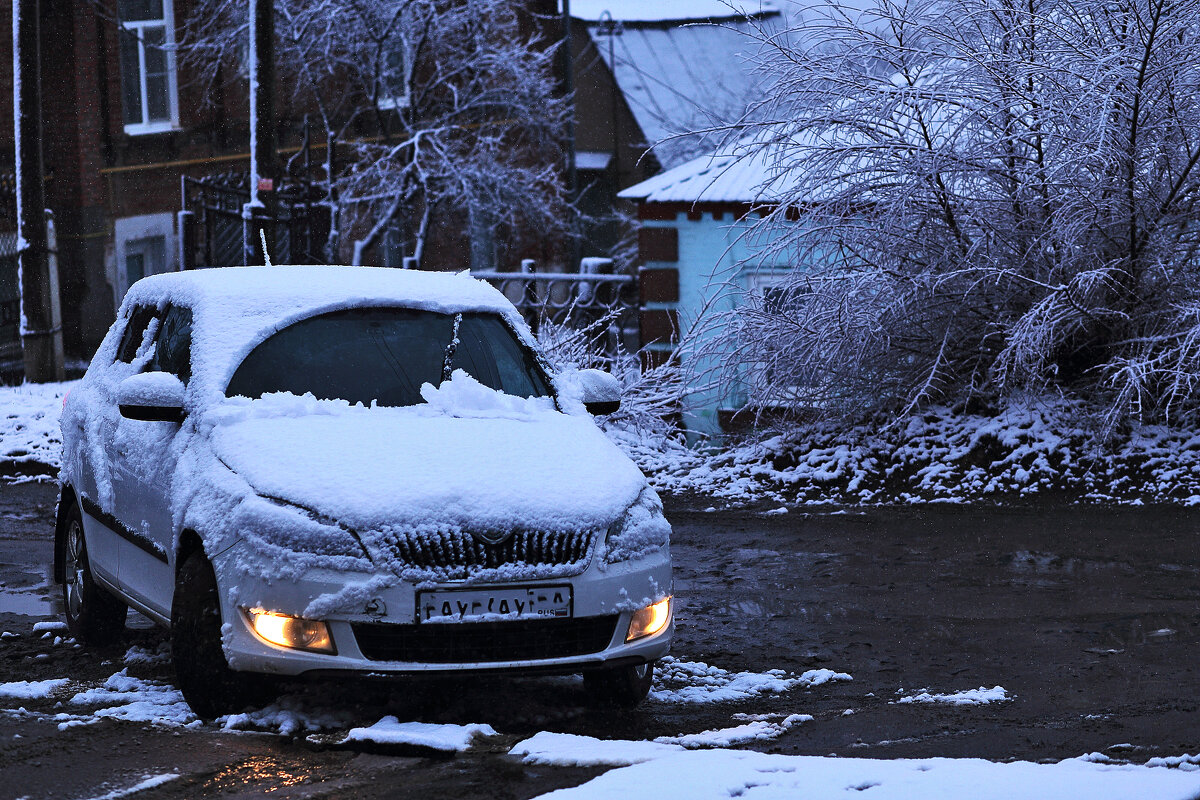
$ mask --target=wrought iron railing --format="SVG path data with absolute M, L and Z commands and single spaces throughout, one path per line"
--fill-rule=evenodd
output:
M 579 329 L 595 328 L 594 336 L 599 349 L 612 356 L 619 350 L 634 352 L 639 348 L 636 285 L 633 277 L 625 274 L 575 273 L 541 273 L 532 271 L 527 263 L 526 270 L 518 272 L 472 271 L 472 276 L 492 283 L 519 309 L 535 332 L 547 323 Z

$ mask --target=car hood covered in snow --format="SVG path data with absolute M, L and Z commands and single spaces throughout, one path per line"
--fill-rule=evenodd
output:
M 450 383 L 428 393 L 433 402 L 410 408 L 372 408 L 287 396 L 231 405 L 210 431 L 215 457 L 247 481 L 259 495 L 302 507 L 365 534 L 385 529 L 540 530 L 594 530 L 611 524 L 636 500 L 646 481 L 635 465 L 603 435 L 589 418 L 567 415 L 551 409 L 549 399 L 503 398 L 508 407 L 454 408 L 437 402 Z

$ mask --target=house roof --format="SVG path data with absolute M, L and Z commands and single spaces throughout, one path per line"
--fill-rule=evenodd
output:
M 571 16 L 592 23 L 600 19 L 605 12 L 611 14 L 612 18 L 627 24 L 708 21 L 742 17 L 746 15 L 778 14 L 777 2 L 769 0 L 571 0 Z
M 648 144 L 658 144 L 654 152 L 664 167 L 673 167 L 709 148 L 698 136 L 685 136 L 740 118 L 749 104 L 761 98 L 760 77 L 750 59 L 757 50 L 755 26 L 783 26 L 786 21 L 775 6 L 765 0 L 731 0 L 735 7 L 743 7 L 753 18 L 737 13 L 721 0 L 638 0 L 577 0 L 572 5 L 572 16 L 587 17 L 589 35 L 617 82 Z M 603 10 L 610 10 L 616 20 L 622 21 L 621 34 L 612 37 L 597 20 Z
M 773 147 L 759 147 L 751 140 L 744 140 L 733 147 L 720 152 L 695 158 L 619 192 L 621 198 L 651 203 L 709 203 L 776 204 L 785 200 L 799 179 L 798 175 L 779 166 L 778 154 Z

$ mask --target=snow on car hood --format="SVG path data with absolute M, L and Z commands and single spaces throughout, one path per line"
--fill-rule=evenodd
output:
M 550 398 L 523 399 L 506 396 L 478 384 L 464 373 L 455 373 L 454 380 L 422 389 L 428 404 L 405 408 L 371 408 L 289 395 L 268 396 L 256 401 L 232 400 L 215 414 L 211 438 L 214 454 L 262 495 L 301 506 L 365 534 L 387 528 L 517 530 L 585 530 L 611 525 L 637 498 L 646 481 L 636 466 L 600 432 L 590 418 L 566 415 L 552 409 Z

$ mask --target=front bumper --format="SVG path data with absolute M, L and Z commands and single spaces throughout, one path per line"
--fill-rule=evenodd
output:
M 457 672 L 572 673 L 611 666 L 652 662 L 668 654 L 673 633 L 673 617 L 661 632 L 626 644 L 625 637 L 633 612 L 671 594 L 671 567 L 667 553 L 601 568 L 598 557 L 579 575 L 535 580 L 512 580 L 514 586 L 572 586 L 573 612 L 571 619 L 524 622 L 417 623 L 417 590 L 479 589 L 500 583 L 416 585 L 383 575 L 313 570 L 297 579 L 254 577 L 239 569 L 246 556 L 239 545 L 214 561 L 221 595 L 225 653 L 234 670 L 293 676 L 312 674 L 350 674 L 376 676 Z M 253 633 L 242 608 L 260 608 L 327 621 L 337 654 L 304 651 L 271 645 Z M 425 653 L 441 632 L 458 639 L 487 640 L 487 647 L 463 647 L 469 656 L 455 660 L 452 649 L 440 648 L 436 659 L 404 658 L 413 641 L 425 642 L 415 649 Z M 550 646 L 533 646 L 534 657 L 504 657 L 504 640 L 514 641 L 513 652 L 529 654 L 532 648 L 515 643 L 525 635 Z M 554 647 L 555 636 L 587 643 L 572 648 Z M 500 640 L 482 631 L 488 625 Z

